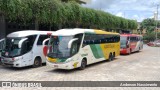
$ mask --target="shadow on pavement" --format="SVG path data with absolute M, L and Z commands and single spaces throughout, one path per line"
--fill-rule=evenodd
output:
M 128 56 L 134 54 L 144 52 L 142 51 L 135 51 L 137 52 L 133 52 L 130 54 L 120 54 L 120 56 Z
M 17 71 L 15 70 L 21 71 L 25 70 L 34 69 L 32 66 L 20 67 L 21 68 L 17 67 L 5 66 L 1 64 L 0 63 L 1 68 L 0 66 L 1 69 L 5 69 L 13 71 Z M 41 68 L 42 67 L 47 65 L 46 64 L 42 64 Z M 39 68 L 41 67 L 36 67 Z
M 65 74 L 70 74 L 71 73 L 83 71 L 93 67 L 99 65 L 106 63 L 112 62 L 112 61 L 106 60 L 99 62 L 88 65 L 87 66 L 84 70 L 80 70 L 79 68 L 69 70 L 61 69 L 54 69 L 46 72 L 58 73 Z M 113 61 L 115 60 L 118 60 L 118 58 L 115 58 Z

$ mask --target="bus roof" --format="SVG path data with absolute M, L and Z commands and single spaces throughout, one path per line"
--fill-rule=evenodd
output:
M 74 35 L 82 33 L 86 33 L 99 34 L 115 34 L 119 35 L 119 33 L 114 33 L 101 30 L 89 29 L 82 29 L 77 28 L 73 29 L 62 29 L 57 31 L 51 34 L 54 35 L 60 35 L 65 36 Z
M 52 31 L 43 31 L 29 30 L 26 30 L 22 31 L 18 31 L 8 34 L 7 37 L 25 37 L 31 35 L 44 34 L 50 34 L 48 33 L 52 34 L 54 32 Z

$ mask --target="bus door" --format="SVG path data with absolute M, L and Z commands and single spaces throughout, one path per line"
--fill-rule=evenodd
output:
M 49 36 L 50 35 L 40 35 L 37 42 L 37 47 L 36 47 L 38 51 L 37 53 L 36 51 L 37 56 L 40 56 L 42 60 L 42 63 L 45 63 L 46 61 L 46 57 L 48 49 L 48 47 L 47 47 L 49 39 L 48 40 Z
M 130 44 L 131 50 L 133 53 L 136 49 L 137 41 L 137 37 L 130 37 Z
M 47 55 L 48 49 L 48 43 L 50 38 L 48 38 L 44 40 L 43 43 L 43 54 L 46 58 Z

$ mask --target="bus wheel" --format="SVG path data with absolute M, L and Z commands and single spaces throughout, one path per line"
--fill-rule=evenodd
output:
M 36 58 L 34 61 L 33 67 L 35 68 L 41 66 L 42 65 L 41 60 L 41 58 Z
M 113 57 L 111 53 L 110 53 L 109 57 L 109 61 L 112 61 L 113 59 Z
M 116 59 L 115 58 L 115 51 L 112 56 L 112 60 Z
M 83 70 L 84 70 L 87 64 L 87 62 L 84 58 L 81 63 L 80 69 Z

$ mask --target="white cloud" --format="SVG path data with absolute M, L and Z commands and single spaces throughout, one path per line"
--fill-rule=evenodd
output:
M 140 22 L 141 18 L 142 17 L 136 14 L 134 15 L 133 15 L 132 19 L 134 20 L 138 20 L 136 21 Z
M 141 18 L 137 15 L 133 15 L 133 19 L 138 20 Z
M 100 9 L 113 14 L 117 16 L 124 17 L 130 19 L 135 19 L 139 21 L 141 21 L 146 18 L 150 18 L 152 15 L 153 17 L 153 15 L 156 10 L 156 6 L 159 2 L 160 5 L 160 0 L 92 0 L 92 2 L 83 6 L 95 9 Z M 160 8 L 160 6 L 158 7 Z M 159 10 L 160 13 L 160 9 Z
M 110 5 L 114 4 L 115 0 L 92 0 L 92 2 L 88 4 L 83 5 L 83 6 L 88 7 L 95 9 L 98 9 L 105 10 L 105 9 L 110 7 Z
M 154 18 L 154 16 L 150 16 L 149 18 Z
M 124 17 L 124 14 L 122 12 L 118 12 L 116 15 L 116 16 L 123 17 Z

